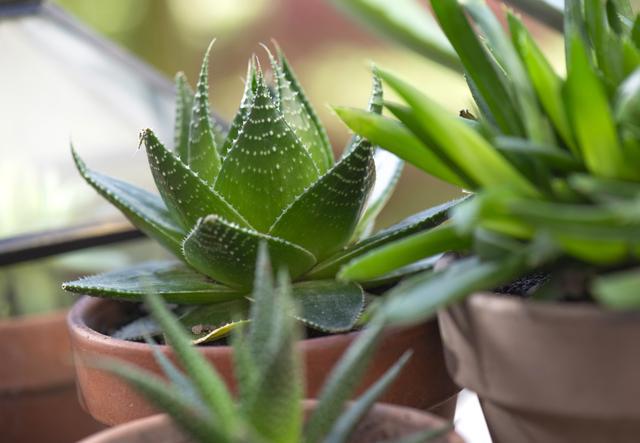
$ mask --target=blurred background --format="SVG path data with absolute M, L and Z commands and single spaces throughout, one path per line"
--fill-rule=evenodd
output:
M 383 40 L 353 22 L 326 0 L 58 0 L 51 2 L 71 15 L 80 24 L 79 28 L 58 12 L 36 15 L 0 15 L 0 52 L 3 58 L 0 79 L 0 239 L 31 232 L 117 216 L 116 212 L 87 186 L 74 169 L 68 147 L 71 140 L 90 167 L 148 188 L 152 187 L 145 156 L 137 150 L 139 129 L 151 126 L 167 143 L 173 139 L 173 91 L 170 82 L 177 71 L 184 71 L 193 85 L 204 51 L 212 37 L 217 39 L 211 56 L 210 79 L 212 108 L 226 121 L 232 118 L 241 98 L 246 62 L 253 52 L 259 55 L 266 66 L 266 55 L 259 43 L 269 44 L 274 38 L 286 53 L 310 99 L 328 131 L 338 154 L 350 135 L 328 105 L 366 106 L 370 87 L 370 62 L 389 68 L 422 89 L 454 113 L 473 107 L 462 76 Z M 136 259 L 119 247 L 107 253 L 65 256 L 10 268 L 0 268 L 0 292 L 11 293 L 11 299 L 22 299 L 15 294 L 17 286 L 26 286 L 21 292 L 41 292 L 32 286 L 42 279 L 11 277 L 15 272 L 30 276 L 59 263 L 65 273 L 82 273 L 124 265 Z M 380 226 L 388 225 L 424 208 L 459 195 L 459 191 L 407 166 L 396 192 L 379 220 Z M 562 72 L 562 42 L 558 35 L 541 27 L 532 27 L 542 45 Z M 93 32 L 152 66 L 152 70 L 123 56 L 118 49 L 92 38 Z M 49 291 L 59 293 L 60 274 L 49 277 Z M 158 256 L 162 253 L 150 248 L 143 256 Z M 0 318 L 4 310 L 0 299 Z

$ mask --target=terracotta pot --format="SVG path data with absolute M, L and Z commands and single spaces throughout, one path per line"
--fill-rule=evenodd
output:
M 351 443 L 373 443 L 401 437 L 417 432 L 429 429 L 436 429 L 446 426 L 446 421 L 436 416 L 409 408 L 379 403 L 375 405 L 354 432 Z M 85 439 L 81 443 L 187 443 L 192 441 L 181 433 L 170 418 L 164 414 L 160 414 L 136 420 L 132 422 L 118 426 Z M 433 441 L 433 443 L 464 443 L 461 437 L 452 431 L 445 436 Z M 304 400 L 304 407 L 306 415 L 312 412 L 316 402 L 312 400 Z
M 111 426 L 150 415 L 157 412 L 125 383 L 116 377 L 91 366 L 91 360 L 98 356 L 121 359 L 157 373 L 161 373 L 148 345 L 115 339 L 99 332 L 109 330 L 122 319 L 127 307 L 125 303 L 113 300 L 84 297 L 72 308 L 68 319 L 80 393 L 87 411 L 98 420 Z M 447 374 L 437 322 L 432 321 L 416 327 L 386 330 L 372 362 L 364 377 L 359 392 L 363 391 L 382 375 L 407 349 L 413 349 L 413 356 L 399 377 L 381 401 L 423 409 L 436 408 L 435 412 L 452 420 L 458 389 Z M 358 333 L 351 333 L 304 340 L 298 344 L 303 355 L 307 380 L 307 397 L 315 397 L 331 369 Z M 232 348 L 225 346 L 207 346 L 201 348 L 207 359 L 212 362 L 231 388 L 236 389 L 232 373 Z M 171 355 L 169 347 L 160 346 L 164 353 Z
M 562 442 L 601 443 L 639 442 L 640 431 L 640 312 L 609 311 L 588 303 L 549 303 L 528 301 L 516 297 L 494 294 L 474 294 L 462 303 L 439 313 L 439 317 L 449 371 L 457 383 L 478 393 L 494 443 L 558 443 Z
M 0 355 L 3 359 L 0 368 L 0 440 L 14 443 L 43 441 L 55 443 L 67 443 L 91 434 L 104 427 L 82 410 L 79 404 L 75 387 L 75 375 L 72 363 L 71 351 L 65 321 L 66 311 L 50 314 L 22 317 L 0 321 Z

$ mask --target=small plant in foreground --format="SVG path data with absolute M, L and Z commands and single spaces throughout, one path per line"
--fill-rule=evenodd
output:
M 592 300 L 614 308 L 640 308 L 640 143 L 640 16 L 634 14 L 628 1 L 572 0 L 565 1 L 564 22 L 567 75 L 564 79 L 555 72 L 521 21 L 511 13 L 507 14 L 510 36 L 482 0 L 432 0 L 433 10 L 465 68 L 468 83 L 478 108 L 475 114 L 464 112 L 461 118 L 453 117 L 415 88 L 386 71 L 378 70 L 380 76 L 407 104 L 385 103 L 398 120 L 351 109 L 338 109 L 338 113 L 353 130 L 438 177 L 477 193 L 475 197 L 453 209 L 451 225 L 392 243 L 350 262 L 340 273 L 345 279 L 369 278 L 428 255 L 450 249 L 464 256 L 445 270 L 417 275 L 396 288 L 386 311 L 390 319 L 409 322 L 421 319 L 477 290 L 490 290 L 539 270 L 550 277 L 528 292 L 532 297 L 545 300 Z M 457 240 L 459 247 L 449 247 Z
M 235 372 L 238 383 L 238 396 L 237 403 L 215 370 L 191 344 L 181 326 L 157 296 L 149 295 L 145 299 L 168 339 L 186 374 L 177 369 L 162 352 L 155 350 L 156 359 L 170 380 L 170 385 L 156 375 L 118 361 L 102 362 L 104 367 L 124 378 L 160 408 L 169 414 L 179 426 L 195 440 L 201 442 L 262 442 L 266 443 L 323 442 L 338 443 L 348 441 L 356 426 L 399 373 L 410 356 L 409 350 L 366 392 L 349 406 L 345 407 L 370 359 L 383 325 L 377 322 L 371 323 L 347 351 L 329 376 L 316 406 L 305 423 L 302 399 L 304 390 L 300 359 L 295 346 L 298 336 L 297 325 L 287 313 L 295 308 L 286 271 L 279 272 L 275 287 L 264 242 L 260 248 L 252 299 L 251 326 L 236 329 L 233 334 Z M 451 427 L 421 432 L 404 441 L 425 442 L 445 435 Z
M 371 234 L 373 222 L 389 197 L 398 178 L 402 164 L 396 157 L 382 151 L 377 152 L 367 140 L 355 136 L 336 163 L 326 134 L 304 94 L 282 52 L 278 50 L 277 57 L 270 56 L 275 83 L 269 86 L 256 59 L 250 61 L 241 106 L 227 132 L 211 121 L 208 100 L 208 51 L 203 64 L 194 96 L 183 75 L 177 75 L 177 103 L 174 151 L 167 150 L 150 129 L 142 131 L 141 137 L 160 196 L 90 170 L 73 151 L 77 168 L 88 183 L 126 215 L 138 228 L 173 252 L 180 262 L 145 263 L 135 267 L 66 283 L 65 289 L 76 293 L 138 301 L 151 284 L 158 295 L 173 303 L 205 305 L 189 312 L 183 321 L 194 328 L 198 341 L 212 340 L 227 333 L 233 326 L 232 319 L 246 319 L 250 305 L 245 297 L 250 292 L 258 244 L 267 241 L 275 267 L 286 266 L 294 282 L 293 293 L 302 307 L 299 318 L 309 326 L 328 333 L 352 330 L 363 309 L 365 300 L 363 288 L 392 283 L 407 275 L 430 266 L 433 261 L 426 261 L 380 278 L 352 283 L 338 282 L 333 278 L 341 265 L 373 248 L 442 223 L 453 202 L 434 208 L 377 233 Z M 374 88 L 369 108 L 371 112 L 382 112 L 382 89 L 378 79 L 374 77 Z

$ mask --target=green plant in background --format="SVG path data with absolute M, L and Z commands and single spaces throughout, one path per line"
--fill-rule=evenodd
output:
M 233 335 L 235 375 L 239 386 L 237 404 L 216 371 L 190 343 L 190 337 L 160 299 L 150 294 L 145 299 L 186 372 L 182 373 L 162 353 L 154 348 L 157 361 L 163 369 L 171 384 L 152 373 L 119 361 L 102 362 L 101 364 L 130 383 L 162 410 L 170 414 L 176 423 L 196 441 L 205 442 L 345 442 L 378 398 L 395 379 L 410 356 L 409 350 L 374 384 L 348 408 L 344 409 L 369 361 L 383 328 L 382 323 L 372 322 L 345 353 L 329 376 L 314 410 L 305 424 L 302 399 L 304 394 L 301 360 L 295 348 L 299 333 L 293 318 L 288 313 L 296 309 L 291 294 L 292 290 L 286 271 L 281 270 L 274 285 L 265 242 L 260 244 L 254 287 L 252 295 L 251 327 L 237 329 Z M 451 427 L 420 432 L 407 441 L 425 442 L 446 434 Z
M 454 201 L 432 209 L 379 232 L 370 234 L 375 218 L 389 197 L 400 174 L 402 163 L 398 158 L 380 155 L 367 140 L 355 136 L 336 163 L 325 131 L 304 94 L 282 52 L 278 49 L 277 58 L 270 55 L 274 84 L 268 85 L 256 58 L 250 61 L 241 105 L 227 132 L 210 119 L 208 96 L 208 50 L 194 95 L 182 74 L 177 75 L 177 103 L 174 151 L 167 150 L 150 129 L 142 131 L 141 137 L 160 196 L 149 193 L 134 186 L 89 170 L 74 151 L 76 166 L 85 180 L 126 215 L 137 227 L 169 249 L 181 262 L 146 263 L 132 268 L 67 283 L 63 287 L 72 292 L 130 300 L 140 300 L 152 281 L 155 291 L 169 301 L 180 304 L 198 304 L 206 306 L 191 310 L 182 320 L 187 324 L 194 325 L 198 341 L 210 340 L 227 333 L 233 325 L 232 319 L 247 318 L 249 305 L 245 296 L 250 292 L 257 249 L 261 241 L 267 241 L 275 267 L 286 266 L 294 280 L 293 293 L 302 306 L 300 319 L 309 326 L 327 332 L 347 331 L 353 328 L 363 309 L 365 301 L 363 288 L 392 283 L 407 275 L 431 266 L 431 259 L 378 278 L 350 283 L 338 282 L 333 278 L 341 265 L 375 247 L 440 224 Z M 370 112 L 379 113 L 382 107 L 382 92 L 379 80 L 374 77 L 374 89 L 369 108 Z
M 464 256 L 444 270 L 416 275 L 396 288 L 386 310 L 391 319 L 410 322 L 433 314 L 435 310 L 478 290 L 490 290 L 538 270 L 549 274 L 549 279 L 529 292 L 535 299 L 590 299 L 615 308 L 636 308 L 640 306 L 640 271 L 637 265 L 640 251 L 640 113 L 640 20 L 626 0 L 566 0 L 564 15 L 567 75 L 563 79 L 552 68 L 519 18 L 507 11 L 508 34 L 491 11 L 481 0 L 432 0 L 433 10 L 464 66 L 469 86 L 478 108 L 474 113 L 462 112 L 462 119 L 450 115 L 417 89 L 385 70 L 376 70 L 385 83 L 403 99 L 404 104 L 384 103 L 397 120 L 353 109 L 338 109 L 338 114 L 356 132 L 440 178 L 475 192 L 475 197 L 452 210 L 452 224 L 394 242 L 355 259 L 340 271 L 344 279 L 367 279 L 432 254 L 448 250 L 458 251 Z

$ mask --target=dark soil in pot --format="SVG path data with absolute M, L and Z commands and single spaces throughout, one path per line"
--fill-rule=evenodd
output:
M 16 443 L 46 442 L 57 443 L 69 443 L 96 432 L 104 427 L 93 419 L 80 407 L 75 386 L 75 373 L 72 363 L 71 349 L 65 322 L 66 311 L 56 313 L 30 316 L 0 321 L 0 353 L 4 361 L 0 365 L 0 441 Z
M 157 373 L 162 373 L 154 360 L 150 347 L 146 344 L 116 339 L 97 331 L 112 331 L 122 324 L 131 306 L 119 301 L 86 297 L 78 302 L 71 311 L 68 319 L 80 393 L 87 411 L 101 422 L 112 425 L 122 423 L 153 414 L 154 410 L 126 384 L 114 376 L 92 366 L 90 362 L 98 356 L 121 359 Z M 424 410 L 429 409 L 449 419 L 453 418 L 456 396 L 458 389 L 447 374 L 437 322 L 435 320 L 414 327 L 390 329 L 385 332 L 373 360 L 364 377 L 358 393 L 362 392 L 376 380 L 408 349 L 414 350 L 412 358 L 392 387 L 382 398 L 383 402 L 402 405 Z M 307 381 L 307 396 L 311 398 L 316 396 L 330 370 L 359 332 L 305 339 L 298 344 L 303 356 Z M 227 346 L 203 346 L 202 352 L 232 388 L 236 385 L 232 375 L 232 350 Z M 161 346 L 161 351 L 171 356 L 170 348 Z
M 563 443 L 570 442 L 593 443 L 630 443 L 639 441 L 640 431 L 640 384 L 638 376 L 640 372 L 640 312 L 609 311 L 589 302 L 544 302 L 492 293 L 473 294 L 464 302 L 440 312 L 439 317 L 448 369 L 457 383 L 478 393 L 494 443 Z
M 406 436 L 419 431 L 431 429 L 439 429 L 446 426 L 446 422 L 440 418 L 427 413 L 404 407 L 395 406 L 379 403 L 374 406 L 355 431 L 351 443 L 373 443 Z M 155 443 L 187 443 L 191 441 L 180 432 L 168 416 L 164 415 L 155 415 L 112 428 L 84 440 L 80 443 L 145 443 L 153 441 Z M 464 443 L 462 439 L 452 430 L 445 436 L 433 441 L 433 443 Z M 305 400 L 304 405 L 306 414 L 310 413 L 315 405 L 315 400 Z

